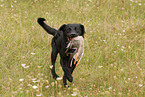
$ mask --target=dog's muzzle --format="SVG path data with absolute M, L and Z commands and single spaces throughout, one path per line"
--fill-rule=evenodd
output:
M 75 37 L 80 36 L 76 33 L 71 33 L 67 34 L 67 39 L 70 40 L 74 38 Z

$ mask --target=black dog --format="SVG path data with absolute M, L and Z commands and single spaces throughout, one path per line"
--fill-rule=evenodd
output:
M 59 77 L 56 73 L 55 70 L 55 63 L 58 52 L 60 56 L 60 61 L 62 68 L 64 72 L 63 81 L 65 87 L 67 84 L 67 79 L 70 82 L 74 81 L 73 80 L 72 73 L 76 66 L 79 62 L 72 58 L 72 59 L 70 59 L 70 53 L 66 53 L 67 47 L 69 43 L 70 40 L 76 37 L 80 36 L 84 37 L 85 30 L 83 25 L 79 24 L 64 24 L 57 30 L 51 27 L 44 23 L 45 19 L 43 18 L 38 18 L 38 22 L 47 32 L 48 33 L 54 36 L 52 40 L 51 47 L 52 45 L 51 61 L 52 65 L 51 72 L 53 76 L 54 80 L 55 79 Z M 72 63 L 72 64 L 70 63 L 70 60 L 74 61 Z M 71 67 L 70 64 L 72 65 Z M 71 52 L 73 52 L 72 50 Z M 74 62 L 75 61 L 77 62 Z

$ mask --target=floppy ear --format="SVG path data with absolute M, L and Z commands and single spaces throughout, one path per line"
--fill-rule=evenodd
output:
M 80 23 L 81 31 L 81 36 L 85 37 L 84 36 L 85 30 L 83 25 L 81 24 Z
M 64 24 L 58 29 L 63 31 L 64 31 L 64 30 L 66 26 L 66 24 Z

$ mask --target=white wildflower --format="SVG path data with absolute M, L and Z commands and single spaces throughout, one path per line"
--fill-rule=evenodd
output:
M 38 78 L 34 78 L 32 79 L 33 81 L 37 79 Z
M 21 66 L 25 67 L 26 64 L 21 64 Z
M 39 81 L 37 81 L 33 80 L 35 81 L 31 81 L 35 83 Z
M 44 87 L 47 88 L 50 86 L 48 85 L 46 86 Z
M 139 83 L 139 87 L 142 87 L 144 85 L 140 84 Z
M 39 95 L 35 95 L 38 96 L 43 96 L 41 94 L 37 94 Z
M 136 80 L 138 78 L 136 75 Z
M 58 78 L 55 79 L 57 80 L 62 80 L 62 77 Z
M 33 55 L 35 55 L 35 53 L 30 53 Z
M 52 70 L 53 66 L 53 65 L 51 65 L 50 67 Z
M 27 86 L 33 86 L 31 84 L 27 84 Z
M 30 66 L 26 66 L 23 68 L 28 68 Z
M 0 5 L 2 7 L 5 5 L 2 5 L 4 4 Z
M 131 78 L 128 78 L 128 80 L 131 80 Z
M 121 51 L 124 51 L 122 48 Z
M 19 79 L 19 81 L 24 81 L 24 79 Z
M 18 88 L 21 90 L 22 88 L 23 87 Z
M 104 66 L 98 66 L 98 68 L 102 68 Z
M 142 5 L 140 2 L 138 5 Z
M 77 96 L 77 92 L 72 93 L 74 94 L 70 94 L 73 96 Z
M 113 64 L 109 64 L 112 66 L 113 66 Z
M 113 88 L 111 87 L 107 88 L 110 90 Z
M 34 88 L 32 89 L 37 89 L 39 87 L 35 86 L 31 86 Z
M 122 71 L 123 71 L 123 69 L 119 69 Z

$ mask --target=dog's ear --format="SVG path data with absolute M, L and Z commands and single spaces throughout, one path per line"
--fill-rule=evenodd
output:
M 63 31 L 64 31 L 64 30 L 66 26 L 66 24 L 64 24 L 58 29 Z
M 80 23 L 81 31 L 81 36 L 83 36 L 84 38 L 85 29 L 83 25 L 81 24 Z

